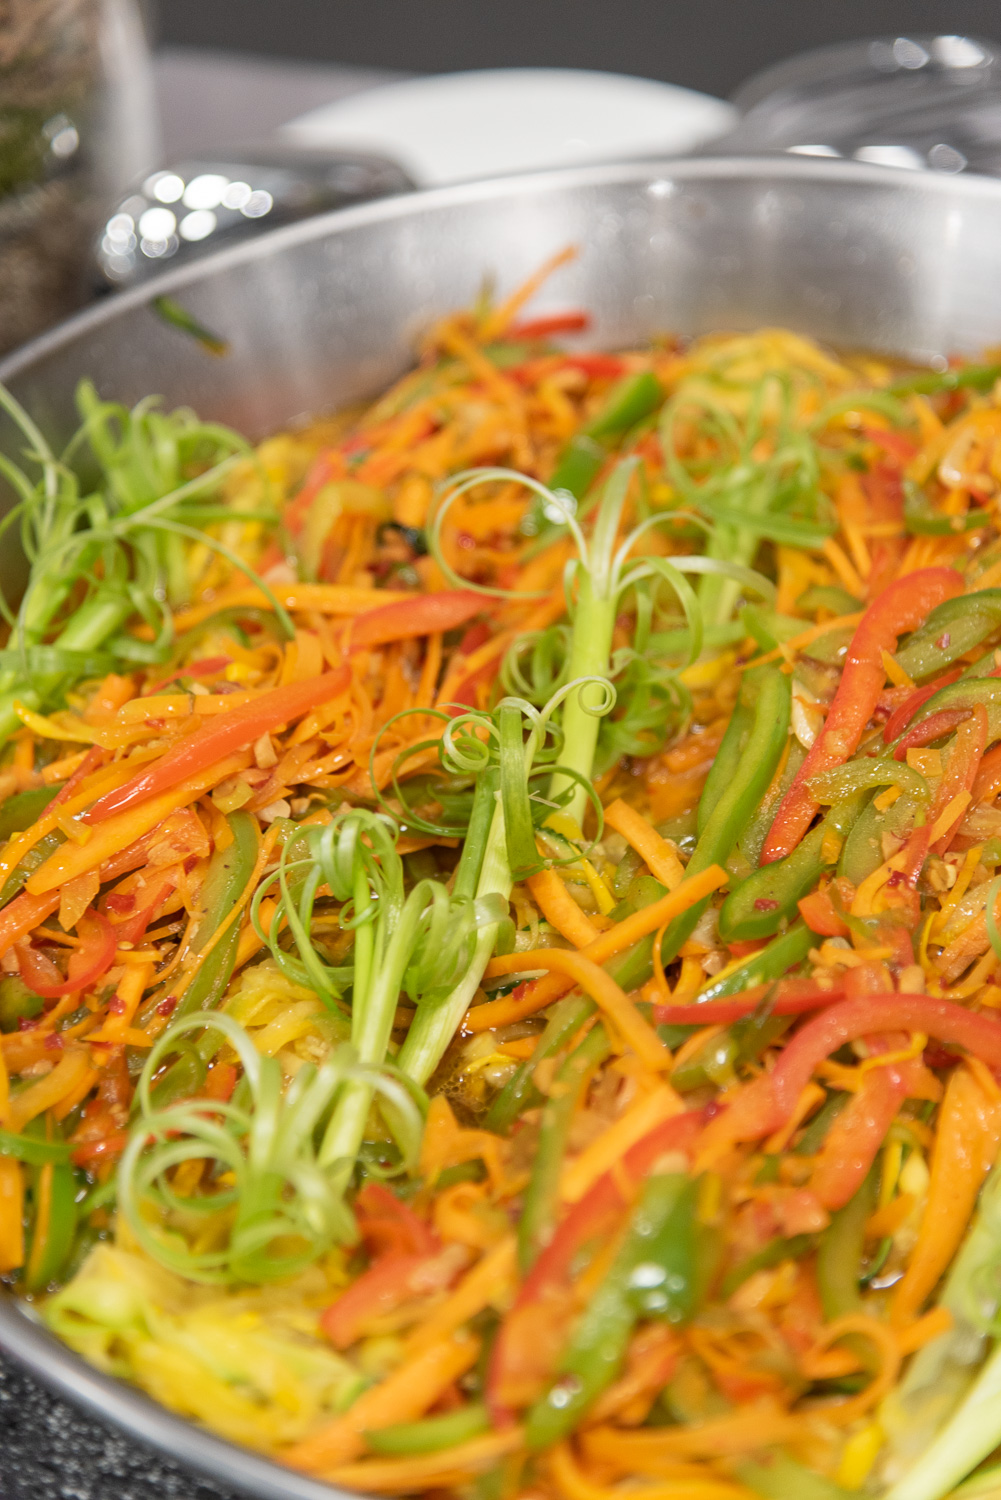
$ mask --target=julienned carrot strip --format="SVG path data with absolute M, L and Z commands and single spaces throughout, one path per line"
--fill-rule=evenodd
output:
M 645 1500 L 648 1495 L 654 1500 L 754 1500 L 753 1492 L 742 1485 L 720 1477 L 701 1466 L 680 1460 L 660 1459 L 648 1464 L 645 1470 L 662 1483 L 638 1487 Z M 575 1459 L 570 1444 L 565 1442 L 556 1446 L 549 1457 L 549 1473 L 562 1500 L 616 1500 L 624 1493 L 621 1487 L 610 1482 L 598 1484 Z M 629 1461 L 620 1458 L 613 1461 L 616 1472 L 634 1477 L 635 1471 Z M 609 1465 L 602 1463 L 599 1469 L 607 1474 Z M 618 1429 L 598 1428 L 596 1431 L 622 1431 Z M 621 1436 L 628 1439 L 632 1433 L 621 1432 Z
M 40 896 L 34 896 L 23 892 L 8 904 L 0 913 L 0 955 L 6 954 L 14 944 L 24 938 L 45 920 L 60 904 L 61 892 L 55 890 Z
M 108 766 L 88 776 L 73 796 L 61 803 L 54 800 L 37 821 L 26 830 L 13 836 L 0 855 L 0 880 L 5 879 L 24 857 L 45 835 L 53 831 L 63 819 L 73 816 L 91 804 L 96 797 L 130 779 L 135 760 L 140 758 L 144 761 L 150 758 L 149 752 L 141 751 L 127 761 Z
M 23 1176 L 20 1163 L 15 1157 L 0 1156 L 0 1274 L 17 1270 L 24 1264 L 23 1205 Z
M 364 1432 L 419 1419 L 449 1387 L 475 1363 L 481 1346 L 478 1338 L 452 1338 L 437 1342 L 401 1364 L 384 1380 L 364 1392 L 348 1410 L 311 1437 L 285 1450 L 282 1455 L 285 1462 L 300 1470 L 323 1473 L 360 1455 L 366 1448 Z
M 490 966 L 494 973 L 507 974 L 542 969 L 564 974 L 587 993 L 613 1023 L 622 1037 L 645 1064 L 655 1071 L 665 1070 L 672 1065 L 672 1056 L 617 983 L 597 964 L 583 953 L 559 949 L 537 949 L 493 959 Z
M 497 338 L 507 329 L 518 313 L 558 268 L 576 259 L 580 251 L 573 245 L 568 245 L 553 255 L 533 273 L 503 302 L 488 315 L 478 330 L 479 339 L 485 343 Z
M 627 949 L 726 883 L 730 877 L 722 867 L 715 865 L 684 881 L 677 889 L 626 918 L 598 936 L 580 955 L 599 965 Z M 528 986 L 525 994 L 517 999 L 513 996 L 474 1007 L 465 1016 L 464 1029 L 474 1033 L 505 1025 L 533 1014 L 573 988 L 574 979 L 551 972 Z M 496 977 L 511 970 L 492 967 L 505 960 L 492 960 L 486 971 L 486 977 Z
M 84 817 L 88 824 L 100 823 L 126 807 L 133 807 L 198 774 L 224 757 L 255 743 L 263 734 L 271 732 L 346 691 L 351 681 L 350 668 L 344 666 L 317 678 L 273 689 L 189 735 L 146 770 L 124 786 L 100 799 Z
M 809 1432 L 808 1417 L 789 1412 L 771 1398 L 739 1406 L 731 1413 L 704 1421 L 637 1431 L 624 1431 L 610 1427 L 596 1427 L 584 1433 L 580 1442 L 588 1459 L 615 1464 L 636 1462 L 639 1472 L 650 1472 L 649 1463 L 679 1458 L 712 1458 L 745 1454 L 762 1447 L 793 1441 Z
M 565 884 L 554 870 L 548 869 L 530 877 L 527 882 L 532 895 L 546 920 L 564 937 L 578 948 L 584 949 L 598 937 L 598 932 L 567 890 Z
M 1001 1137 L 1001 1105 L 989 1095 L 968 1067 L 956 1066 L 948 1081 L 939 1114 L 932 1156 L 928 1198 L 917 1242 L 909 1258 L 904 1276 L 894 1289 L 890 1309 L 892 1323 L 905 1324 L 915 1317 L 950 1262 L 964 1235 L 985 1175 L 995 1159 Z
M 220 760 L 208 768 L 134 808 L 116 814 L 94 828 L 89 839 L 83 845 L 69 841 L 54 852 L 28 880 L 26 887 L 29 895 L 41 895 L 55 890 L 79 876 L 102 865 L 104 861 L 143 837 L 172 812 L 196 800 L 201 793 L 250 764 L 250 752 L 242 752 Z
M 516 1243 L 513 1235 L 506 1235 L 463 1277 L 445 1301 L 432 1311 L 410 1336 L 404 1346 L 406 1356 L 416 1356 L 428 1350 L 453 1334 L 471 1319 L 495 1302 L 502 1304 L 509 1294 L 516 1274 Z
M 628 1150 L 663 1122 L 685 1111 L 685 1104 L 676 1091 L 665 1082 L 634 1102 L 564 1169 L 560 1182 L 560 1197 L 567 1202 L 578 1202 L 605 1172 L 611 1171 Z
M 361 1494 L 390 1494 L 409 1495 L 420 1488 L 451 1489 L 491 1469 L 503 1458 L 516 1452 L 523 1444 L 521 1428 L 513 1428 L 500 1433 L 489 1433 L 443 1450 L 395 1459 L 369 1459 L 333 1468 L 322 1475 L 328 1482 Z
M 333 584 L 293 583 L 269 585 L 273 594 L 285 608 L 294 612 L 313 611 L 326 615 L 349 617 L 412 596 L 404 592 Z M 251 585 L 238 585 L 230 589 L 221 591 L 211 600 L 191 607 L 174 616 L 175 633 L 181 634 L 222 610 L 232 608 L 258 608 L 268 610 L 272 608 L 270 599 L 259 589 Z
M 621 799 L 616 799 L 604 810 L 605 823 L 621 834 L 645 862 L 655 877 L 671 891 L 676 890 L 683 880 L 684 870 L 675 851 L 647 819 Z

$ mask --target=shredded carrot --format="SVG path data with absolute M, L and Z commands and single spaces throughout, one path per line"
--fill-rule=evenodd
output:
M 595 965 L 603 964 L 693 905 L 729 880 L 728 873 L 718 866 L 714 866 L 686 880 L 674 891 L 627 917 L 597 937 L 581 955 Z M 511 997 L 473 1007 L 467 1014 L 464 1023 L 466 1031 L 477 1032 L 508 1024 L 533 1014 L 573 987 L 573 979 L 553 974 L 534 985 L 521 1000 Z M 494 960 L 486 969 L 487 978 L 498 977 L 518 969 L 495 969 L 492 963 L 506 960 Z M 522 969 L 533 967 L 523 964 Z
M 598 937 L 598 932 L 567 890 L 564 883 L 554 870 L 548 869 L 530 877 L 527 883 L 536 903 L 548 922 L 564 937 L 578 948 L 584 949 Z
M 619 832 L 642 858 L 655 876 L 672 892 L 678 888 L 684 878 L 684 869 L 674 849 L 657 831 L 649 821 L 621 799 L 615 799 L 605 810 L 605 823 Z
M 282 1456 L 293 1468 L 323 1474 L 364 1452 L 366 1431 L 414 1420 L 423 1415 L 453 1383 L 476 1363 L 481 1341 L 472 1337 L 446 1336 L 427 1345 L 407 1359 L 385 1379 L 362 1394 L 347 1411 L 311 1437 L 285 1450 Z

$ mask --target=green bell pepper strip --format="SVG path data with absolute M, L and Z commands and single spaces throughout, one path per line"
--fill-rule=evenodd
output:
M 1001 589 L 987 589 L 947 601 L 933 609 L 925 623 L 918 627 L 896 653 L 896 661 L 915 682 L 934 677 L 1001 628 Z
M 837 872 L 851 881 L 856 887 L 882 863 L 884 859 L 882 837 L 886 832 L 904 836 L 910 831 L 924 805 L 916 799 L 903 795 L 882 811 L 878 810 L 871 799 L 865 806 L 847 836 L 838 861 Z
M 30 1243 L 23 1273 L 23 1288 L 30 1293 L 41 1293 L 57 1279 L 73 1248 L 77 1224 L 77 1182 L 73 1167 L 69 1163 L 51 1161 L 34 1169 L 32 1189 L 35 1210 Z
M 863 602 L 840 586 L 810 586 L 796 601 L 797 607 L 805 613 L 810 613 L 823 609 L 831 611 L 836 617 L 858 611 L 864 607 Z
M 858 1285 L 863 1256 L 866 1224 L 875 1207 L 877 1169 L 873 1168 L 855 1194 L 843 1207 L 832 1214 L 830 1223 L 820 1236 L 816 1267 L 817 1283 L 825 1319 L 829 1321 L 859 1311 L 862 1305 Z
M 60 790 L 59 786 L 36 788 L 22 792 L 6 800 L 0 810 L 0 840 L 7 840 L 14 834 L 28 829 L 41 815 Z
M 65 841 L 65 835 L 54 829 L 37 841 L 10 873 L 0 890 L 0 907 L 4 906 L 18 894 L 28 879 Z
M 694 1312 L 696 1182 L 682 1173 L 649 1176 L 644 1186 L 625 1238 L 606 1277 L 580 1317 L 561 1358 L 556 1383 L 528 1412 L 525 1437 L 530 1450 L 544 1449 L 566 1437 L 601 1392 L 619 1375 L 634 1326 L 640 1318 L 658 1317 L 680 1324 Z
M 544 1106 L 530 1179 L 524 1194 L 518 1228 L 519 1263 L 523 1275 L 530 1269 L 540 1250 L 550 1241 L 556 1222 L 559 1204 L 559 1183 L 572 1121 L 594 1073 L 610 1053 L 610 1044 L 604 1028 L 600 1024 L 593 1027 L 557 1070 L 551 1092 Z
M 712 813 L 736 775 L 754 717 L 751 708 L 745 704 L 741 695 L 737 701 L 704 785 L 697 812 L 697 835 L 701 837 Z
M 490 1421 L 485 1406 L 476 1404 L 465 1406 L 455 1411 L 409 1423 L 404 1423 L 370 1431 L 364 1434 L 367 1445 L 372 1452 L 389 1456 L 404 1456 L 436 1452 L 469 1440 L 490 1430 Z
M 532 1056 L 522 1063 L 491 1103 L 484 1120 L 484 1127 L 499 1134 L 506 1134 L 520 1114 L 538 1104 L 543 1098 L 533 1082 L 534 1071 L 539 1062 L 556 1055 L 566 1047 L 583 1024 L 597 1009 L 594 1002 L 582 997 L 568 996 L 554 1006 Z
M 782 921 L 795 917 L 798 901 L 814 887 L 825 867 L 823 848 L 825 836 L 830 830 L 842 840 L 847 837 L 862 812 L 867 796 L 865 789 L 851 793 L 833 805 L 821 823 L 805 835 L 794 850 L 783 859 L 759 868 L 728 895 L 720 909 L 719 932 L 724 942 L 754 940 L 776 932 Z
M 893 743 L 894 747 L 918 725 L 934 714 L 946 709 L 961 708 L 971 708 L 977 704 L 983 704 L 988 716 L 988 744 L 1001 736 L 1001 678 L 969 675 L 946 686 L 922 704 L 904 733 Z M 992 658 L 988 655 L 987 662 L 989 669 L 993 666 Z
M 816 1154 L 822 1145 L 834 1121 L 848 1103 L 851 1096 L 848 1092 L 839 1091 L 831 1094 L 825 1103 L 808 1124 L 801 1138 L 793 1149 L 795 1154 L 807 1156 Z
M 18 975 L 12 974 L 0 978 L 0 1032 L 11 1033 L 19 1029 L 21 1018 L 30 1019 L 38 1015 L 44 1008 L 44 999 L 32 991 Z
M 548 483 L 550 490 L 568 492 L 578 500 L 582 500 L 595 481 L 607 457 L 606 450 L 592 438 L 582 433 L 574 436 L 563 450 Z
M 762 669 L 762 674 L 746 674 L 741 690 L 742 696 L 756 694 L 753 710 L 753 720 L 737 764 L 708 817 L 686 871 L 689 876 L 700 873 L 713 864 L 723 864 L 731 853 L 749 813 L 760 801 L 771 781 L 787 738 L 791 709 L 791 689 L 789 678 L 777 669 Z M 672 923 L 664 937 L 661 953 L 664 964 L 671 962 L 692 932 L 709 903 L 708 897 L 692 907 Z
M 820 774 L 809 782 L 810 789 L 820 803 L 832 805 L 857 792 L 893 786 L 924 804 L 931 800 L 931 789 L 926 778 L 902 760 L 887 755 L 873 759 L 858 758 Z
M 781 978 L 806 958 L 815 941 L 814 934 L 801 922 L 797 922 L 794 926 L 753 955 L 738 968 L 706 985 L 696 996 L 694 1004 L 720 999 L 740 993 L 757 985 Z
M 734 1465 L 735 1476 L 750 1489 L 769 1500 L 847 1500 L 858 1491 L 849 1491 L 804 1466 L 781 1451 L 776 1451 L 766 1462 L 741 1461 Z
M 610 441 L 620 436 L 656 409 L 664 398 L 664 391 L 657 377 L 650 370 L 625 376 L 612 386 L 601 409 L 584 430 L 588 437 L 601 441 Z
M 938 512 L 927 498 L 912 487 L 905 489 L 904 512 L 905 529 L 912 535 L 954 535 L 984 528 L 992 523 L 990 512 L 980 508 L 975 508 L 961 515 L 946 515 Z
M 957 369 L 950 369 L 942 372 L 932 371 L 923 372 L 901 379 L 887 388 L 890 396 L 901 396 L 913 394 L 933 394 L 960 389 L 970 389 L 987 392 L 1001 376 L 1001 364 L 979 365 L 972 365 Z
M 754 1061 L 793 1024 L 791 1016 L 766 1013 L 760 1016 L 756 1012 L 733 1023 L 720 1034 L 711 1038 L 696 1052 L 671 1074 L 671 1084 L 681 1094 L 711 1083 L 721 1086 L 732 1080 L 737 1065 Z
M 29 1165 L 39 1166 L 49 1163 L 66 1163 L 70 1160 L 71 1148 L 68 1143 L 60 1140 L 47 1140 L 26 1134 L 17 1134 L 0 1129 L 0 1155 L 11 1156 Z
M 816 1241 L 816 1235 L 803 1233 L 791 1237 L 772 1240 L 759 1251 L 735 1265 L 724 1277 L 720 1286 L 720 1296 L 726 1300 L 746 1281 L 760 1270 L 772 1269 L 786 1260 L 798 1260 L 811 1251 Z
M 663 399 L 663 389 L 657 379 L 650 371 L 624 377 L 612 387 L 602 407 L 586 428 L 571 439 L 563 450 L 548 483 L 550 490 L 566 490 L 578 500 L 582 500 L 596 479 L 606 459 L 608 446 L 654 410 Z

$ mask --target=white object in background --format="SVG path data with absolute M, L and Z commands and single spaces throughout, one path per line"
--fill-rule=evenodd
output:
M 618 74 L 579 70 L 528 68 L 475 71 L 424 77 L 379 87 L 313 110 L 284 126 L 281 133 L 291 142 L 314 148 L 364 148 L 392 157 L 422 186 L 433 186 L 485 176 L 650 155 L 683 153 L 727 131 L 738 118 L 732 106 L 711 96 L 674 85 Z

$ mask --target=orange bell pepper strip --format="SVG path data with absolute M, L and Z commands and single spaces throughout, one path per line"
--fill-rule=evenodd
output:
M 899 1326 L 916 1318 L 963 1239 L 986 1173 L 994 1162 L 1001 1139 L 1001 1102 L 991 1097 L 970 1068 L 957 1066 L 949 1078 L 940 1110 L 932 1155 L 927 1204 L 916 1244 L 908 1260 L 907 1270 L 893 1292 L 890 1307 L 891 1321 Z
M 485 609 L 490 601 L 474 590 L 456 589 L 421 595 L 390 603 L 354 618 L 350 632 L 350 647 L 355 650 L 454 629 Z
M 811 793 L 809 783 L 822 772 L 844 763 L 854 752 L 876 708 L 886 676 L 883 653 L 896 651 L 898 636 L 917 627 L 934 607 L 963 592 L 962 578 L 952 568 L 927 568 L 895 580 L 869 605 L 857 627 L 848 651 L 841 680 L 823 726 L 781 803 L 767 835 L 761 856 L 763 865 L 788 856 L 805 833 L 819 806 Z
M 0 913 L 0 955 L 6 954 L 14 944 L 26 937 L 50 915 L 60 905 L 60 893 L 58 889 L 38 896 L 23 892 L 12 900 Z
M 342 666 L 315 679 L 292 683 L 268 691 L 197 730 L 124 785 L 98 799 L 81 821 L 91 824 L 100 823 L 115 814 L 162 794 L 228 756 L 253 744 L 265 733 L 269 733 L 345 692 L 351 681 L 350 668 Z

